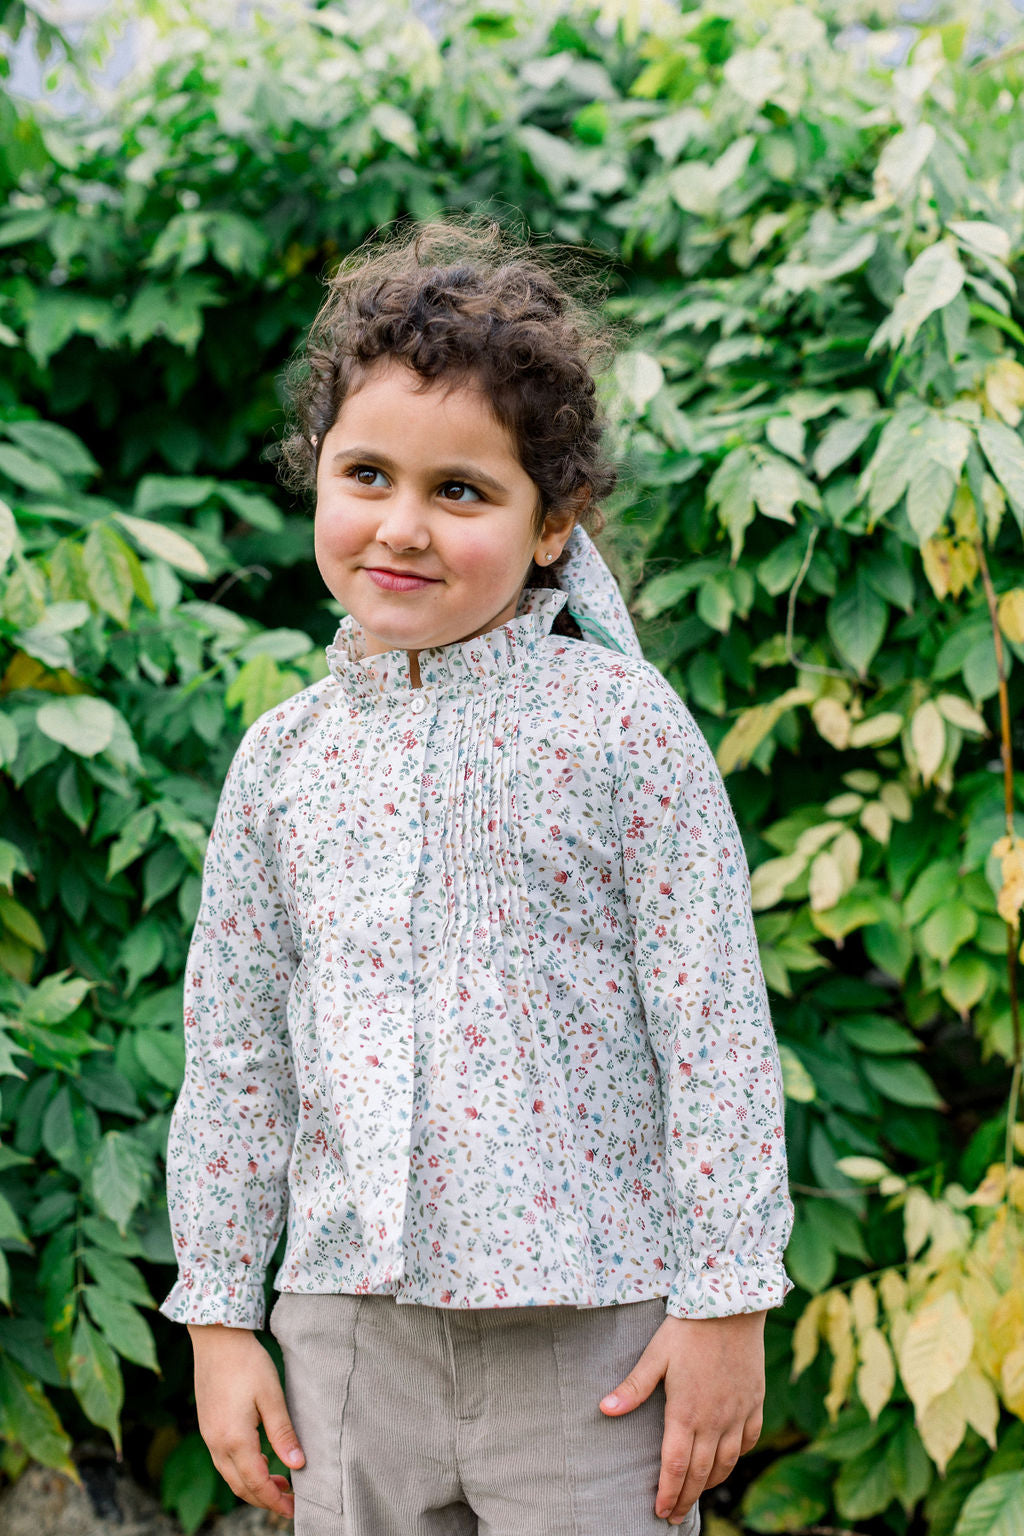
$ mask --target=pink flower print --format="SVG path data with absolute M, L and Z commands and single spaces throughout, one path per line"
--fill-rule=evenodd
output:
M 673 894 L 672 884 L 662 881 L 659 885 L 659 892 L 663 895 L 669 895 Z
M 250 1173 L 254 1174 L 258 1172 L 258 1163 L 254 1160 L 250 1159 L 248 1163 L 248 1168 Z
M 544 1108 L 544 1102 L 542 1098 L 538 1098 L 533 1101 L 533 1113 L 541 1113 Z
M 657 937 L 662 938 L 666 937 L 667 929 L 664 924 L 658 924 L 655 929 L 655 933 Z
M 580 1027 L 581 1033 L 589 1035 L 593 1032 L 593 1025 L 588 1022 L 584 1022 Z
M 655 1257 L 653 1261 L 655 1268 L 661 1270 L 665 1268 L 664 1261 L 659 1257 Z
M 560 747 L 555 750 L 555 757 L 559 760 L 563 761 L 568 757 L 568 753 L 567 749 L 563 747 Z
M 452 1298 L 452 1293 L 449 1289 L 442 1292 L 440 1300 L 442 1305 L 450 1305 Z
M 692 1076 L 692 1065 L 688 1062 L 679 1063 L 679 1070 L 681 1074 L 686 1077 Z
M 549 832 L 552 837 L 561 837 L 561 828 L 557 825 L 551 825 L 549 828 Z
M 631 723 L 631 716 L 628 714 L 621 716 L 621 725 L 623 729 L 628 729 Z
M 699 1218 L 703 1216 L 704 1212 L 703 1210 L 703 1206 L 698 1204 L 694 1208 L 694 1215 Z
M 713 1170 L 711 1162 L 702 1161 L 700 1164 L 700 1173 L 706 1176 L 710 1176 Z
M 384 805 L 383 809 L 390 815 L 394 815 L 396 811 L 395 803 L 389 802 Z
M 585 1158 L 589 1163 L 594 1161 L 595 1154 L 592 1148 L 587 1148 L 584 1154 Z
M 379 1059 L 377 1055 L 368 1055 L 365 1059 L 366 1064 L 374 1067 L 379 1066 Z
M 560 870 L 555 873 L 554 877 L 555 881 L 561 884 L 565 884 L 568 879 L 568 872 L 566 871 Z
M 671 804 L 671 799 L 667 795 L 660 798 L 660 804 L 663 809 L 668 809 Z
M 478 1111 L 476 1107 L 472 1106 L 467 1106 L 465 1109 L 465 1115 L 469 1118 L 474 1119 L 478 1117 Z

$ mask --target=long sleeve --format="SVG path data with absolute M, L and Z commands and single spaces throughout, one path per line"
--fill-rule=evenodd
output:
M 794 1215 L 788 1189 L 781 1071 L 752 917 L 746 857 L 719 769 L 693 718 L 666 682 L 638 687 L 621 714 L 616 796 L 626 895 L 633 935 L 635 973 L 661 1078 L 670 1179 L 675 1203 L 673 1232 L 680 1264 L 666 1303 L 669 1316 L 719 1317 L 777 1307 L 792 1287 L 782 1262 Z
M 296 1087 L 286 1017 L 287 996 L 298 964 L 288 909 L 263 841 L 259 789 L 260 725 L 258 721 L 244 737 L 226 777 L 205 857 L 201 901 L 188 955 L 184 987 L 186 1063 L 183 1085 L 172 1116 L 167 1159 L 169 1212 L 180 1277 L 160 1310 L 175 1321 L 257 1328 L 264 1323 L 264 1276 L 283 1225 L 287 1196 L 287 1172 L 297 1114 Z

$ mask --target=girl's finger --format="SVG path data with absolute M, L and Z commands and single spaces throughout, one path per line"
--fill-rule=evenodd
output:
M 240 1484 L 240 1489 L 232 1483 L 233 1490 L 250 1503 L 290 1517 L 293 1513 L 294 1501 L 290 1491 L 286 1495 L 269 1471 L 265 1456 L 257 1452 L 252 1454 L 242 1453 L 237 1454 L 233 1463 L 235 1475 Z
M 755 1447 L 760 1437 L 763 1423 L 763 1418 L 760 1410 L 748 1417 L 743 1430 L 741 1448 L 741 1454 L 745 1454 Z
M 613 1414 L 621 1414 L 631 1410 L 647 1399 L 665 1374 L 665 1364 L 653 1353 L 644 1352 L 633 1369 L 623 1381 L 601 1400 L 599 1405 L 602 1411 Z
M 667 1436 L 663 1439 L 660 1476 L 655 1503 L 655 1513 L 660 1518 L 667 1518 L 675 1509 L 689 1468 L 692 1452 L 693 1441 L 672 1441 Z
M 298 1468 L 304 1466 L 305 1458 L 289 1416 L 283 1394 L 279 1390 L 268 1392 L 256 1402 L 267 1436 L 274 1451 L 285 1465 Z
M 716 1439 L 709 1440 L 705 1437 L 695 1439 L 691 1448 L 686 1474 L 674 1505 L 668 1516 L 669 1521 L 678 1524 L 704 1491 L 716 1459 L 718 1443 Z M 655 1508 L 660 1511 L 660 1500 Z
M 718 1485 L 730 1475 L 740 1456 L 742 1443 L 741 1437 L 739 1433 L 725 1436 L 720 1439 L 712 1468 L 705 1484 L 705 1490 Z

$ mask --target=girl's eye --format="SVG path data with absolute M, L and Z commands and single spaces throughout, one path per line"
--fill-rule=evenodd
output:
M 356 465 L 349 472 L 357 483 L 366 486 L 373 486 L 378 476 L 386 484 L 386 477 L 379 471 L 368 465 Z
M 482 500 L 482 496 L 471 486 L 461 481 L 448 481 L 441 486 L 441 493 L 444 498 L 449 500 L 462 501 L 469 499 Z

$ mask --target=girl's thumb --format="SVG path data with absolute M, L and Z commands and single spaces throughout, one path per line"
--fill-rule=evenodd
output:
M 642 1357 L 632 1371 L 614 1390 L 602 1399 L 599 1406 L 604 1411 L 617 1414 L 630 1411 L 648 1398 L 661 1378 L 653 1363 Z
M 264 1428 L 274 1452 L 287 1467 L 301 1467 L 306 1460 L 283 1403 L 277 1411 L 271 1411 L 263 1416 Z

